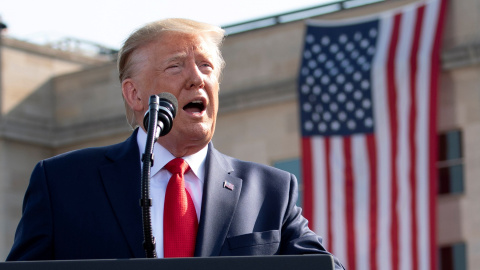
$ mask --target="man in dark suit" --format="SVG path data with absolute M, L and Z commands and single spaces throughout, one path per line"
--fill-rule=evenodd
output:
M 181 177 L 182 190 L 186 190 L 189 206 L 194 221 L 192 250 L 188 256 L 219 256 L 301 254 L 328 253 L 321 244 L 321 238 L 310 231 L 299 207 L 295 205 L 297 198 L 297 181 L 292 174 L 268 166 L 241 161 L 222 154 L 216 150 L 211 142 L 214 131 L 218 105 L 219 80 L 224 64 L 219 49 L 224 33 L 222 29 L 210 25 L 182 19 L 168 19 L 147 25 L 133 33 L 126 41 L 119 54 L 118 67 L 128 122 L 136 129 L 131 137 L 117 145 L 79 150 L 64 154 L 42 161 L 35 167 L 24 200 L 23 215 L 16 232 L 14 245 L 7 260 L 45 260 L 119 258 L 135 258 L 144 257 L 141 211 L 139 204 L 141 165 L 140 159 L 145 145 L 146 131 L 141 125 L 151 95 L 168 92 L 178 99 L 178 111 L 170 133 L 158 139 L 155 145 L 155 162 L 152 168 L 151 192 L 153 200 L 152 213 L 153 234 L 157 240 L 156 250 L 159 257 L 170 257 L 167 209 L 167 193 L 175 173 L 167 168 L 172 160 L 178 160 L 187 166 Z M 342 270 L 341 264 L 336 260 L 336 267 Z

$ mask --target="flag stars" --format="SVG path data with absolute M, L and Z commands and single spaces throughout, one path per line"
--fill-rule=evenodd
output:
M 357 59 L 360 55 L 361 54 L 357 51 L 359 50 L 353 50 L 350 55 L 352 59 Z
M 364 63 L 362 66 L 362 70 L 366 72 L 370 70 L 371 66 L 368 62 Z
M 309 71 L 310 72 L 308 67 L 303 67 L 301 70 L 301 72 L 302 76 L 306 76 L 309 75 Z
M 373 126 L 373 119 L 369 117 L 365 119 L 364 123 L 367 128 L 372 128 Z
M 307 112 L 310 112 L 312 109 L 312 105 L 309 103 L 304 103 L 303 106 L 303 110 Z
M 314 125 L 313 124 L 311 121 L 306 121 L 304 125 L 304 128 L 309 131 L 313 130 Z
M 330 69 L 334 67 L 335 65 L 335 64 L 332 60 L 328 60 L 325 64 L 325 67 L 328 69 Z
M 325 54 L 321 53 L 320 55 L 319 53 L 318 59 L 317 57 L 318 62 L 323 63 L 326 61 L 327 57 Z
M 324 75 L 323 77 L 322 75 L 321 82 L 321 83 L 325 85 L 329 84 L 330 80 L 330 77 L 326 75 Z
M 361 132 L 374 126 L 371 96 L 371 88 L 370 75 L 375 48 L 377 32 L 374 27 L 333 31 L 329 29 L 323 30 L 316 35 L 307 34 L 303 56 L 303 61 L 299 80 L 303 129 L 310 134 L 323 134 L 327 135 L 340 134 L 351 134 Z
M 357 71 L 353 74 L 353 80 L 356 81 L 360 81 L 362 79 L 362 75 L 361 72 Z
M 346 104 L 346 108 L 348 112 L 349 110 L 350 112 L 354 110 L 355 108 L 354 102 L 350 101 L 349 100 Z
M 355 90 L 353 96 L 355 100 L 361 100 L 363 96 L 361 91 L 360 90 L 356 90 L 356 92 Z
M 349 83 L 346 83 L 344 88 L 346 93 L 352 92 L 353 88 L 354 88 L 352 83 L 348 82 Z
M 358 42 L 359 41 L 362 39 L 362 34 L 360 32 L 356 32 L 354 35 L 354 40 Z
M 308 94 L 310 91 L 310 87 L 308 85 L 304 84 L 303 86 L 302 84 L 301 91 L 303 94 Z
M 345 73 L 348 74 L 352 74 L 353 73 L 355 69 L 351 66 L 349 66 L 345 68 Z
M 329 92 L 333 94 L 335 94 L 338 90 L 337 86 L 335 84 L 331 84 L 329 87 Z
M 323 113 L 323 119 L 326 121 L 330 121 L 332 118 L 332 114 L 328 111 L 327 111 Z
M 338 72 L 338 68 L 334 67 L 332 68 L 331 68 L 329 73 L 331 76 L 335 76 L 338 75 L 339 71 Z
M 370 45 L 368 40 L 367 39 L 363 39 L 360 43 L 360 47 L 364 49 L 368 47 Z
M 315 79 L 311 76 L 307 76 L 306 81 L 307 84 L 311 86 L 315 83 Z
M 336 113 L 338 110 L 338 105 L 335 103 L 330 103 L 330 111 Z
M 321 122 L 318 126 L 318 130 L 321 132 L 325 132 L 327 130 L 327 126 L 326 124 L 322 122 L 322 124 Z
M 310 51 L 306 50 L 304 53 L 304 58 L 306 59 L 310 59 L 312 57 L 312 53 Z
M 367 54 L 370 55 L 374 55 L 375 51 L 376 51 L 375 47 L 372 46 L 367 49 Z
M 364 99 L 362 102 L 362 107 L 366 109 L 370 109 L 371 107 L 371 101 L 368 99 Z
M 328 93 L 323 93 L 321 97 L 322 97 L 322 101 L 325 103 L 328 103 L 330 100 L 330 95 L 326 94 Z
M 310 44 L 314 42 L 315 40 L 314 36 L 310 34 L 306 36 L 306 42 Z
M 356 122 L 352 120 L 349 120 L 347 123 L 347 127 L 351 130 L 355 129 L 356 127 Z
M 363 119 L 365 115 L 365 112 L 361 109 L 357 109 L 355 112 L 355 117 L 359 119 Z
M 323 36 L 321 40 L 321 44 L 325 46 L 328 46 L 330 43 L 330 38 L 327 36 Z
M 361 88 L 364 90 L 366 90 L 370 89 L 370 82 L 367 80 L 362 80 L 361 84 Z
M 340 123 L 336 121 L 333 121 L 331 124 L 331 126 L 332 130 L 336 131 L 340 129 Z
M 341 111 L 340 113 L 339 111 L 338 118 L 339 120 L 343 122 L 347 119 L 347 114 L 345 112 Z
M 359 58 L 358 56 L 357 63 L 360 65 L 364 65 L 362 64 L 366 63 L 367 60 L 366 59 L 364 56 L 360 56 Z
M 345 47 L 346 51 L 351 52 L 353 50 L 354 50 L 355 47 L 353 43 L 352 42 L 348 42 Z
M 339 50 L 339 48 L 337 44 L 332 44 L 330 47 L 330 52 L 333 54 L 337 53 Z

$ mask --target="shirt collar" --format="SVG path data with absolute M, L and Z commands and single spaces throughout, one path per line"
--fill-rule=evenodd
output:
M 192 172 L 200 179 L 202 183 L 204 182 L 205 168 L 205 162 L 208 150 L 208 144 L 198 152 L 188 156 L 182 157 L 189 165 Z M 155 175 L 159 171 L 170 161 L 175 158 L 169 151 L 157 142 L 154 145 L 154 163 L 151 169 L 151 176 Z M 139 148 L 140 156 L 140 161 L 143 166 L 143 162 L 141 160 L 143 154 L 145 150 L 147 135 L 145 131 L 141 128 L 138 128 L 137 139 L 137 143 Z

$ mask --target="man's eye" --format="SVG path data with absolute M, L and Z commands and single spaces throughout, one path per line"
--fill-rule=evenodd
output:
M 204 69 L 206 68 L 209 69 L 213 69 L 213 66 L 209 63 L 202 63 L 201 62 L 200 67 Z

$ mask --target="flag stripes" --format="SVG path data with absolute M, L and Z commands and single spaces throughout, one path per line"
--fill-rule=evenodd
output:
M 356 270 L 384 269 L 389 270 L 436 269 L 435 242 L 436 174 L 435 170 L 436 152 L 436 104 L 440 41 L 446 1 L 438 0 L 427 0 L 367 18 L 345 22 L 309 22 L 305 38 L 305 46 L 299 80 L 299 90 L 302 133 L 302 162 L 304 186 L 304 215 L 309 219 L 311 229 L 323 236 L 327 248 L 343 262 L 347 269 Z

